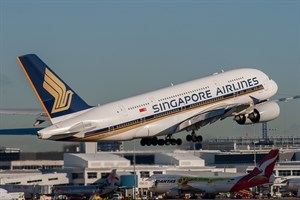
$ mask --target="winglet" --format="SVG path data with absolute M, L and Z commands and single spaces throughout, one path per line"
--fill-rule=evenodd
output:
M 87 109 L 91 107 L 83 100 L 57 75 L 37 56 L 34 54 L 29 54 L 17 57 L 18 60 L 22 68 L 32 87 L 43 107 L 47 114 L 50 119 L 58 117 L 76 112 Z
M 254 97 L 249 95 L 249 96 L 252 100 L 254 106 L 255 105 L 260 102 L 260 100 Z

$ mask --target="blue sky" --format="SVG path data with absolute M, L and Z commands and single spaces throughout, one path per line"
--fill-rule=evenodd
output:
M 87 102 L 92 105 L 105 103 L 182 82 L 204 76 L 219 71 L 242 67 L 251 67 L 261 69 L 278 83 L 279 91 L 275 98 L 300 94 L 300 1 L 161 1 L 25 1 L 4 0 L 0 2 L 0 108 L 42 108 L 17 62 L 16 56 L 31 53 L 37 54 Z M 270 132 L 273 135 L 300 135 L 300 100 L 281 105 L 281 116 L 268 124 L 277 131 Z M 217 136 L 261 136 L 260 125 L 242 127 L 228 119 L 223 122 L 208 126 L 199 131 L 204 137 Z M 34 121 L 33 117 L 0 116 L 0 128 L 30 127 Z M 35 138 L 26 136 L 20 138 L 25 149 L 34 141 L 35 149 L 45 148 L 54 149 L 63 144 L 40 141 Z M 12 136 L 8 137 L 1 136 L 0 146 L 21 146 Z

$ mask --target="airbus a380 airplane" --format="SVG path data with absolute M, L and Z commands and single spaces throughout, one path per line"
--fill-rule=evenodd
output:
M 200 193 L 204 194 L 205 198 L 211 197 L 212 199 L 217 193 L 237 192 L 241 190 L 247 189 L 271 182 L 270 178 L 271 178 L 276 161 L 279 155 L 279 150 L 276 149 L 269 152 L 249 174 L 242 176 L 238 176 L 233 178 L 223 177 L 215 177 L 207 178 L 191 176 L 181 176 L 177 174 L 173 175 L 168 174 L 158 175 L 154 175 L 148 179 L 154 182 L 154 185 L 150 189 L 150 191 L 161 194 L 164 193 L 168 193 L 168 196 L 173 197 L 182 195 L 189 192 L 196 193 Z
M 33 54 L 18 57 L 19 62 L 52 124 L 52 125 L 37 132 L 39 139 L 63 141 L 123 141 L 142 138 L 141 145 L 155 145 L 182 144 L 182 139 L 173 139 L 172 134 L 184 131 L 192 131 L 187 135 L 186 140 L 195 142 L 202 141 L 202 137 L 196 135 L 194 131 L 204 126 L 232 116 L 238 124 L 249 124 L 273 120 L 279 115 L 280 109 L 277 103 L 268 99 L 277 93 L 277 84 L 264 73 L 256 69 L 244 68 L 218 73 L 202 78 L 128 98 L 99 106 L 90 106 L 82 99 L 37 56 Z M 165 139 L 159 139 L 156 137 L 165 135 Z

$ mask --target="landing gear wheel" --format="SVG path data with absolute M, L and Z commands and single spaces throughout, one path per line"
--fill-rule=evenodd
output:
M 186 140 L 190 142 L 192 140 L 192 136 L 191 135 L 187 135 L 186 138 Z
M 192 140 L 193 142 L 197 142 L 198 140 L 196 135 L 194 135 L 196 134 L 192 135 Z
M 200 134 L 198 137 L 197 135 L 197 140 L 198 142 L 202 142 L 203 140 L 202 136 Z
M 176 144 L 176 139 L 172 139 L 174 138 L 170 139 L 171 146 L 172 145 L 176 145 L 177 143 Z
M 177 145 L 181 145 L 182 143 L 182 141 L 179 137 L 176 141 Z
M 151 146 L 152 142 L 151 139 L 147 138 L 146 140 L 146 144 L 147 146 Z
M 144 138 L 143 137 L 140 141 L 140 145 L 143 146 L 145 146 L 146 143 Z
M 159 139 L 158 141 L 158 145 L 161 146 L 163 146 L 165 144 L 165 140 L 163 139 Z
M 151 144 L 154 146 L 156 146 L 158 144 L 158 140 L 157 137 L 153 137 L 151 140 Z
M 168 145 L 166 146 L 170 145 L 170 139 L 165 139 L 165 145 Z

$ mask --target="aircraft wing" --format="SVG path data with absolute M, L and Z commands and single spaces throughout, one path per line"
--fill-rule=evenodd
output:
M 172 197 L 174 197 L 178 195 L 180 195 L 184 193 L 191 192 L 206 192 L 206 190 L 201 188 L 196 188 L 187 184 L 183 184 L 185 185 L 179 185 L 176 187 L 171 188 L 168 192 L 168 195 Z
M 219 119 L 222 120 L 226 118 L 234 115 L 234 113 L 239 113 L 243 111 L 246 111 L 252 105 L 248 104 L 238 104 L 234 105 L 225 105 L 217 107 L 211 107 L 202 112 L 197 114 L 191 118 L 187 119 L 177 126 L 177 131 L 180 131 L 185 129 L 188 130 L 192 130 L 197 129 L 204 126 L 208 124 L 211 124 L 219 120 Z
M 266 102 L 266 100 L 262 101 L 253 97 L 249 96 L 252 99 L 246 104 L 233 104 L 221 105 L 210 107 L 205 110 L 186 120 L 179 124 L 176 130 L 177 131 L 187 130 L 188 131 L 192 130 L 196 130 L 208 124 L 211 124 L 219 120 L 222 120 L 228 117 L 234 116 L 241 113 L 246 114 L 248 114 L 252 112 L 256 104 L 257 105 Z M 291 97 L 278 99 L 274 100 L 269 101 L 271 102 L 287 102 L 287 101 L 296 99 L 300 99 L 300 95 L 299 95 Z
M 49 119 L 45 111 L 40 109 L 0 109 L 0 114 L 11 115 L 32 115 L 37 116 L 36 119 L 35 124 L 34 122 L 33 126 L 36 126 L 46 121 L 49 121 Z
M 196 188 L 188 184 L 182 184 L 184 185 L 180 185 L 178 188 L 183 191 L 196 191 L 197 190 L 199 192 L 203 192 L 205 191 L 199 188 Z
M 290 100 L 299 99 L 300 97 L 300 95 L 296 95 L 298 96 L 294 96 L 286 98 L 281 98 L 273 101 L 282 102 L 286 102 Z

